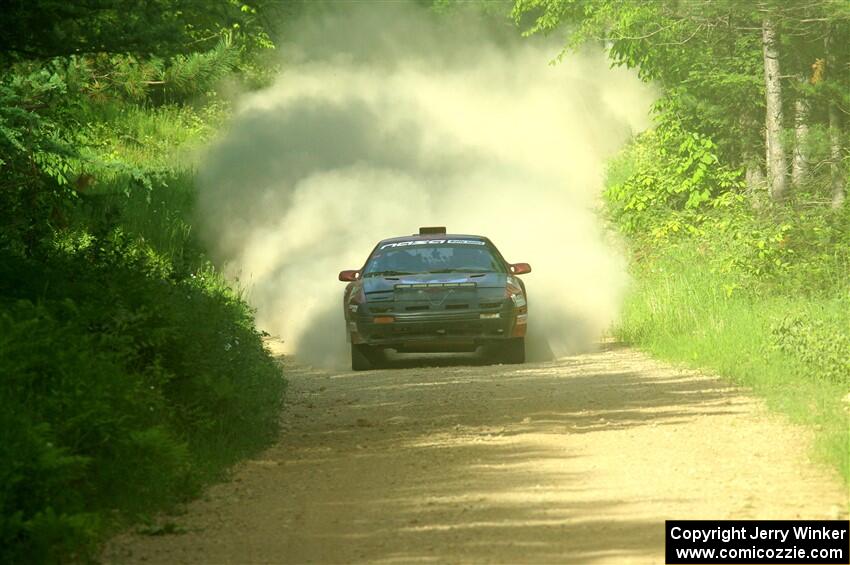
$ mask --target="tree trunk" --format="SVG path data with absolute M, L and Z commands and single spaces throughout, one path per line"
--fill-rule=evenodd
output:
M 829 130 L 830 152 L 830 167 L 831 191 L 832 197 L 831 202 L 832 208 L 837 209 L 843 205 L 845 198 L 845 184 L 842 172 L 841 120 L 837 106 L 834 101 L 830 101 L 829 106 Z
M 795 104 L 794 126 L 795 130 L 794 147 L 791 175 L 791 182 L 793 187 L 798 188 L 805 184 L 808 179 L 809 173 L 808 143 L 809 127 L 810 103 L 802 91 L 798 94 Z M 801 76 L 800 81 L 805 84 L 806 78 Z
M 763 170 L 763 159 L 759 154 L 757 137 L 763 137 L 758 121 L 752 114 L 742 113 L 739 121 L 743 139 L 741 161 L 745 169 L 745 182 L 746 192 L 750 205 L 757 210 L 763 206 L 767 191 L 765 176 Z
M 775 201 L 781 201 L 786 195 L 787 184 L 786 177 L 787 164 L 782 139 L 783 116 L 778 45 L 778 33 L 774 22 L 767 15 L 763 21 L 763 51 L 765 76 L 766 130 L 767 162 L 767 175 L 771 198 Z
M 828 102 L 828 128 L 830 151 L 830 170 L 831 204 L 832 208 L 837 209 L 842 207 L 846 197 L 845 184 L 842 167 L 841 118 L 835 99 L 831 98 Z M 837 58 L 834 51 L 834 38 L 832 34 L 832 29 L 825 37 L 826 65 L 826 75 L 828 81 L 840 81 Z
M 760 163 L 755 159 L 748 159 L 746 163 L 745 174 L 745 179 L 746 189 L 750 203 L 753 208 L 758 209 L 762 207 L 764 199 L 763 194 L 765 191 L 765 177 Z

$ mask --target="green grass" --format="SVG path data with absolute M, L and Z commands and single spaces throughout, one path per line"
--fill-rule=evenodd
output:
M 814 447 L 816 457 L 836 467 L 846 482 L 850 483 L 850 404 L 845 400 L 850 390 L 850 375 L 844 363 L 850 356 L 850 349 L 843 349 L 850 338 L 850 295 L 839 290 L 821 297 L 782 294 L 778 289 L 745 292 L 733 290 L 728 277 L 717 274 L 694 249 L 684 244 L 669 248 L 664 255 L 635 267 L 636 281 L 615 334 L 621 339 L 644 349 L 660 358 L 714 371 L 764 397 L 770 407 L 788 416 L 791 421 L 811 427 L 815 431 L 816 443 Z M 779 346 L 778 329 L 789 319 L 806 321 L 800 333 L 784 347 Z
M 115 178 L 99 184 L 94 190 L 82 197 L 82 205 L 76 211 L 75 225 L 83 229 L 108 229 L 118 224 L 122 230 L 142 240 L 166 260 L 175 265 L 197 266 L 198 258 L 203 255 L 203 250 L 196 238 L 191 220 L 196 198 L 193 170 L 189 169 L 176 169 L 160 174 L 149 189 L 125 176 Z
M 101 158 L 114 159 L 151 170 L 158 169 L 178 169 L 193 165 L 196 161 L 197 153 L 210 138 L 220 129 L 229 114 L 225 103 L 214 101 L 199 107 L 177 104 L 149 107 L 112 102 L 88 107 L 83 118 L 89 124 L 93 135 L 99 142 L 98 153 Z

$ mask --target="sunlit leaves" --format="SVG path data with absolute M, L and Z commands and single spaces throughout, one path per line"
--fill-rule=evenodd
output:
M 651 232 L 661 224 L 666 224 L 671 213 L 682 212 L 695 212 L 709 205 L 712 199 L 724 193 L 741 188 L 740 172 L 720 165 L 716 152 L 716 144 L 709 138 L 697 133 L 684 131 L 677 127 L 666 127 L 644 133 L 620 158 L 634 160 L 633 173 L 619 182 L 609 184 L 605 194 L 614 220 L 626 233 Z M 678 224 L 668 224 L 666 230 L 679 231 Z M 691 213 L 689 217 L 695 226 L 699 223 L 699 218 Z

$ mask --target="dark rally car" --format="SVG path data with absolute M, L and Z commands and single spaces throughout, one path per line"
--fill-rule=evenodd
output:
M 524 283 L 515 275 L 532 272 L 528 263 L 508 263 L 488 238 L 474 235 L 446 234 L 445 227 L 420 228 L 420 234 L 383 240 L 377 244 L 362 269 L 341 271 L 339 280 L 348 282 L 343 297 L 343 303 L 347 334 L 351 345 L 352 370 L 363 370 L 380 367 L 386 348 L 401 352 L 453 352 L 474 351 L 483 345 L 500 361 L 506 363 L 523 363 L 525 359 L 525 338 L 527 326 L 527 301 Z

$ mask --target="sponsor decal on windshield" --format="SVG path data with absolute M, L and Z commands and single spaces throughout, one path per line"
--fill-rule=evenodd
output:
M 457 245 L 485 245 L 485 241 L 477 240 L 451 239 L 434 239 L 430 240 L 414 240 L 390 243 L 383 245 L 380 249 L 411 246 L 424 245 L 440 245 L 444 244 Z

